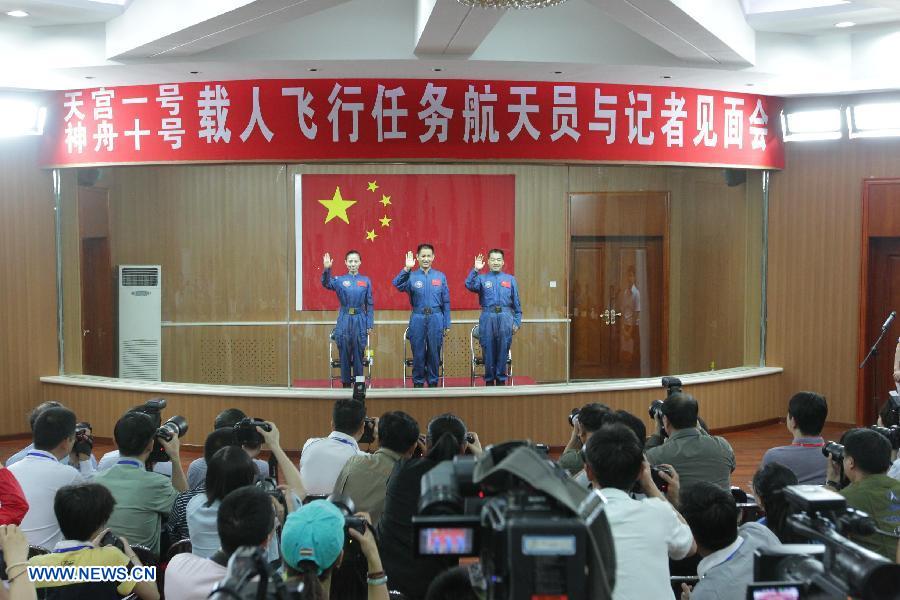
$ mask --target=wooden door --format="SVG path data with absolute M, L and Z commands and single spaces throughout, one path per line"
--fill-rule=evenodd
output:
M 884 322 L 891 311 L 900 311 L 900 238 L 870 238 L 868 275 L 869 289 L 867 304 L 868 308 L 864 337 L 866 352 L 879 336 Z M 900 319 L 894 318 L 879 346 L 877 356 L 872 357 L 864 370 L 863 377 L 864 395 L 863 424 L 874 423 L 875 415 L 881 404 L 887 400 L 889 391 L 895 388 L 892 375 L 895 351 L 900 331 Z M 877 372 L 877 382 L 874 378 Z
M 571 338 L 570 375 L 572 379 L 603 379 L 653 376 L 662 373 L 664 300 L 662 239 L 658 237 L 605 237 L 593 239 L 577 239 L 573 242 L 571 280 Z
M 114 323 L 114 279 L 110 261 L 109 238 L 86 238 L 82 240 L 81 272 L 82 276 L 82 358 L 84 374 L 112 377 L 116 376 L 116 356 L 115 352 L 116 334 Z

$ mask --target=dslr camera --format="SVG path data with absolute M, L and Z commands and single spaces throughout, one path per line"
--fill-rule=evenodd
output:
M 840 464 L 844 457 L 844 447 L 842 444 L 832 441 L 828 441 L 822 448 L 823 455 Z
M 76 424 L 75 433 L 75 442 L 73 447 L 73 451 L 78 454 L 89 455 L 92 453 L 94 442 L 92 434 L 92 425 L 88 422 L 80 422 Z
M 674 393 L 679 393 L 683 391 L 683 386 L 682 382 L 679 378 L 672 376 L 664 376 L 661 380 L 661 386 L 667 389 L 666 400 Z M 651 402 L 648 412 L 650 417 L 655 420 L 660 421 L 663 415 L 663 406 L 664 400 L 657 399 Z
M 794 513 L 787 517 L 786 524 L 794 532 L 810 540 L 813 544 L 788 544 L 757 549 L 754 558 L 754 583 L 747 587 L 747 599 L 754 600 L 761 598 L 832 599 L 860 598 L 866 600 L 900 599 L 900 566 L 848 539 L 847 535 L 866 535 L 879 533 L 873 520 L 864 513 L 848 508 L 845 499 L 840 495 L 815 485 L 786 486 L 784 493 Z
M 234 438 L 235 444 L 243 447 L 258 448 L 264 441 L 263 436 L 256 430 L 257 426 L 267 432 L 271 431 L 271 427 L 264 419 L 247 417 L 237 422 L 234 426 Z
M 877 432 L 887 439 L 890 443 L 893 450 L 897 450 L 900 449 L 900 426 L 896 425 L 888 427 L 884 427 L 876 425 L 873 425 L 868 428 Z
M 153 449 L 147 461 L 149 463 L 168 462 L 170 458 L 161 444 L 160 440 L 170 441 L 174 437 L 182 438 L 188 430 L 188 423 L 185 417 L 178 415 L 172 417 L 160 425 L 161 419 L 161 413 L 167 403 L 164 398 L 155 398 L 147 401 L 139 411 L 152 417 L 157 425 L 156 438 Z
M 346 539 L 349 539 L 348 533 L 351 528 L 364 535 L 368 524 L 364 518 L 355 516 L 356 509 L 351 497 L 337 494 L 332 494 L 327 497 L 327 500 L 339 508 L 344 517 L 344 528 Z
M 530 600 L 536 597 L 564 597 L 570 600 L 604 600 L 611 598 L 615 566 L 613 544 L 602 497 L 598 493 L 582 488 L 529 442 L 514 441 L 488 447 L 480 457 L 460 455 L 439 464 L 422 477 L 418 516 L 412 516 L 416 556 L 438 558 L 479 557 L 487 586 L 487 600 Z

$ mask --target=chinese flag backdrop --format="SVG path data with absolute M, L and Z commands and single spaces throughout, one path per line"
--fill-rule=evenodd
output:
M 498 246 L 505 251 L 505 271 L 512 273 L 515 223 L 515 175 L 301 175 L 300 196 L 297 200 L 298 219 L 297 244 L 300 250 L 297 289 L 297 310 L 335 310 L 339 306 L 335 293 L 321 287 L 322 255 L 329 251 L 334 261 L 332 274 L 345 274 L 344 256 L 349 249 L 361 252 L 362 264 L 360 272 L 372 280 L 376 309 L 406 310 L 410 308 L 407 294 L 397 291 L 390 283 L 404 265 L 405 253 L 421 243 L 431 243 L 435 248 L 434 269 L 444 272 L 447 277 L 453 309 L 478 309 L 478 297 L 465 289 L 464 282 L 477 254 Z

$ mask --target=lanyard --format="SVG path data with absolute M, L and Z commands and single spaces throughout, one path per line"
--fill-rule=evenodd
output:
M 92 545 L 88 544 L 80 545 L 68 548 L 63 548 L 57 549 L 52 552 L 56 553 L 62 553 L 71 552 L 87 548 L 92 548 Z
M 354 447 L 353 443 L 347 440 L 341 438 L 328 436 L 330 437 L 327 439 L 330 439 L 349 446 Z
M 35 456 L 35 457 L 47 460 L 51 460 L 55 462 L 59 462 L 58 461 L 55 457 L 49 456 L 46 455 L 38 452 L 28 452 L 26 456 Z
M 818 443 L 807 443 L 793 442 L 791 446 L 795 446 L 807 448 L 817 448 L 822 447 L 824 446 L 824 442 Z
M 120 465 L 127 465 L 132 466 L 136 468 L 141 468 L 142 466 L 140 462 L 135 460 L 123 459 L 124 460 L 120 460 L 115 464 Z

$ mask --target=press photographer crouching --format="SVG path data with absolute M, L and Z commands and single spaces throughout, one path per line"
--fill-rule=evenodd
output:
M 612 411 L 607 405 L 600 403 L 588 403 L 580 408 L 572 410 L 568 417 L 569 424 L 572 428 L 572 434 L 558 462 L 564 468 L 577 478 L 580 483 L 587 485 L 587 476 L 583 473 L 584 465 L 582 457 L 582 451 L 589 437 L 603 426 L 606 418 Z
M 887 476 L 886 473 L 890 465 L 891 445 L 887 438 L 875 431 L 863 427 L 846 431 L 841 439 L 841 444 L 828 443 L 822 450 L 830 457 L 827 468 L 828 488 L 838 491 L 846 500 L 849 507 L 865 512 L 873 518 L 879 530 L 893 534 L 900 528 L 900 482 Z M 852 540 L 890 560 L 895 560 L 897 551 L 897 539 L 888 535 L 873 533 L 866 535 L 856 533 L 850 536 Z M 842 475 L 850 484 L 842 486 Z

